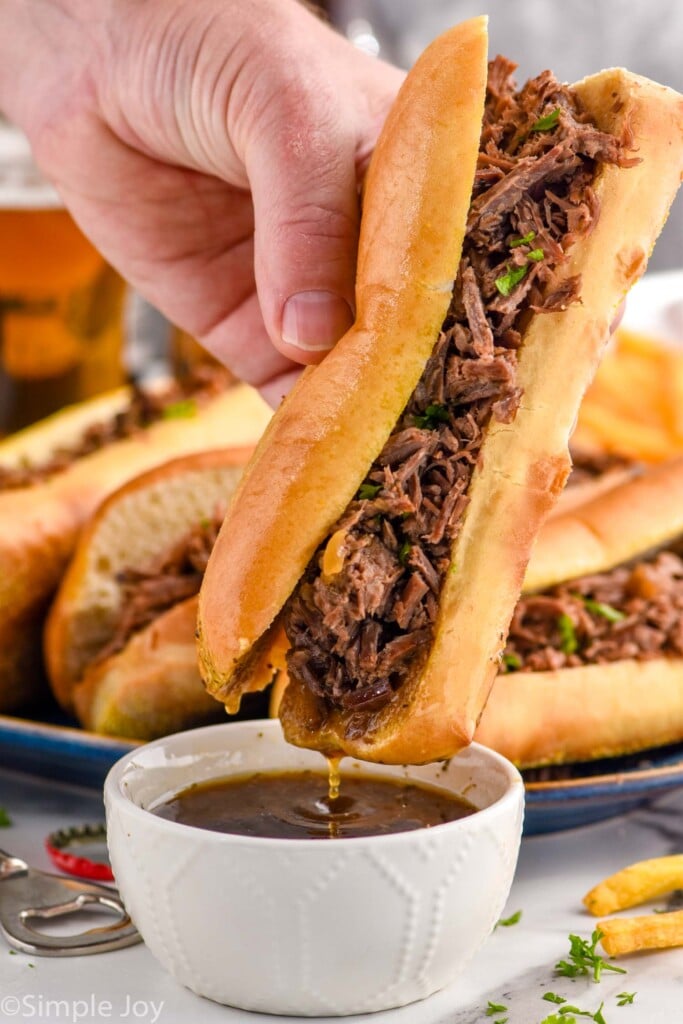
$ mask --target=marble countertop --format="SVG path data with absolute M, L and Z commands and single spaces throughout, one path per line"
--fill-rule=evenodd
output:
M 582 909 L 581 896 L 601 878 L 639 859 L 683 851 L 683 791 L 678 791 L 630 814 L 591 826 L 523 840 L 519 863 L 506 914 L 523 911 L 518 925 L 496 929 L 463 977 L 453 987 L 421 1003 L 386 1012 L 351 1019 L 369 1024 L 481 1024 L 507 1016 L 508 1024 L 539 1024 L 557 1008 L 540 998 L 549 989 L 566 997 L 574 1004 L 593 1013 L 603 1001 L 605 1024 L 677 1024 L 683 1020 L 683 949 L 632 956 L 621 961 L 628 974 L 605 975 L 599 985 L 587 979 L 571 980 L 554 976 L 553 964 L 568 953 L 568 933 L 589 937 L 595 921 Z M 205 1001 L 177 985 L 142 945 L 85 958 L 50 959 L 10 953 L 0 938 L 0 1022 L 38 1020 L 81 1022 L 116 1021 L 179 1024 L 191 1021 L 256 1024 L 280 1019 L 235 1010 Z M 46 834 L 62 826 L 103 820 L 102 802 L 96 792 L 0 770 L 0 805 L 8 810 L 13 824 L 0 830 L 0 847 L 40 869 L 53 870 L 43 845 Z M 632 1005 L 617 1007 L 616 994 L 623 991 L 637 993 Z M 487 1001 L 507 1006 L 505 1014 L 486 1016 Z

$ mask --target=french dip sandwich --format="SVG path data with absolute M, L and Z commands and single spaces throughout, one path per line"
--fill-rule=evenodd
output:
M 499 56 L 487 67 L 486 19 L 477 17 L 447 32 L 428 48 L 408 76 L 381 134 L 366 179 L 358 264 L 355 325 L 318 367 L 308 371 L 274 417 L 243 478 L 214 548 L 200 593 L 198 634 L 202 670 L 207 688 L 233 712 L 246 691 L 263 688 L 285 662 L 290 679 L 279 711 L 287 739 L 302 746 L 389 763 L 420 763 L 448 757 L 470 741 L 496 674 L 536 533 L 564 485 L 570 466 L 567 445 L 582 395 L 596 368 L 617 306 L 642 271 L 680 181 L 683 158 L 683 100 L 676 93 L 620 69 L 606 71 L 568 88 L 546 71 L 517 91 L 511 76 L 515 66 Z
M 164 464 L 133 479 L 108 497 L 83 530 L 47 620 L 45 635 L 45 653 L 51 686 L 60 704 L 91 731 L 140 739 L 152 738 L 222 717 L 225 710 L 203 687 L 197 662 L 195 635 L 197 595 L 206 564 L 227 505 L 252 450 L 248 448 L 231 448 L 192 454 Z
M 175 382 L 150 390 L 124 388 L 72 407 L 0 442 L 0 711 L 13 711 L 40 693 L 39 682 L 42 678 L 41 635 L 46 610 L 73 550 L 80 529 L 103 498 L 137 474 L 179 455 L 224 444 L 255 444 L 271 414 L 257 394 L 246 386 L 226 387 L 227 377 L 221 370 L 212 370 L 182 384 Z
M 633 752 L 683 739 L 683 458 L 651 469 L 636 478 L 547 523 L 538 536 L 521 597 L 513 615 L 501 670 L 476 732 L 477 740 L 500 751 L 522 767 L 587 760 Z

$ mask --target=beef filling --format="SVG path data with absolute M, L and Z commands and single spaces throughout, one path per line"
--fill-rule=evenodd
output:
M 344 710 L 374 711 L 389 701 L 428 649 L 437 613 L 439 594 L 468 501 L 467 490 L 480 452 L 483 431 L 491 418 L 510 423 L 521 399 L 515 376 L 516 356 L 527 310 L 560 311 L 579 298 L 578 277 L 556 284 L 556 273 L 573 241 L 590 231 L 598 215 L 598 202 L 591 184 L 600 163 L 629 164 L 625 153 L 630 141 L 604 134 L 591 124 L 573 93 L 546 71 L 517 92 L 512 77 L 515 65 L 500 57 L 491 62 L 479 157 L 465 243 L 448 313 L 426 369 L 396 426 L 351 504 L 331 532 L 341 531 L 343 566 L 334 576 L 322 574 L 325 544 L 316 552 L 284 614 L 290 647 L 288 671 L 331 705 Z
M 559 585 L 536 595 L 522 598 L 516 607 L 503 660 L 504 670 L 542 671 L 633 658 L 641 660 L 670 655 L 683 656 L 683 559 L 679 553 L 666 550 L 628 566 L 621 566 L 604 573 L 588 576 Z
M 214 517 L 201 521 L 180 540 L 178 544 L 143 571 L 132 568 L 125 569 L 116 575 L 122 590 L 122 596 L 119 616 L 109 643 L 99 652 L 95 661 L 99 662 L 123 649 L 132 635 L 141 630 L 174 605 L 198 594 L 211 551 L 215 543 L 223 518 L 223 511 L 217 511 Z
M 45 461 L 38 463 L 25 462 L 15 466 L 0 466 L 0 491 L 18 489 L 34 485 L 63 471 L 79 458 L 90 454 L 116 441 L 132 437 L 155 422 L 168 418 L 192 417 L 196 412 L 197 406 L 225 389 L 229 381 L 228 373 L 220 368 L 200 366 L 188 377 L 180 381 L 174 381 L 162 389 L 154 391 L 141 388 L 134 384 L 129 405 L 108 420 L 90 425 L 72 445 L 57 448 Z

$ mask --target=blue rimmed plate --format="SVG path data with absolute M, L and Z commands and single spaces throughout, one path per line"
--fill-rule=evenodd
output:
M 683 786 L 683 743 L 644 752 L 627 757 L 610 759 L 558 769 L 539 769 L 525 772 L 526 800 L 524 834 L 531 835 L 553 832 L 601 821 L 629 811 L 670 790 Z
M 68 783 L 100 789 L 109 769 L 117 759 L 136 745 L 133 741 L 102 736 L 87 732 L 73 725 L 64 724 L 56 714 L 53 720 L 47 722 L 0 715 L 0 765 L 5 768 L 25 772 Z
M 557 769 L 544 769 L 526 773 L 525 835 L 549 833 L 592 823 L 629 811 L 663 793 L 683 785 L 683 743 L 673 746 L 628 757 Z M 100 790 L 108 770 L 118 758 L 136 745 L 134 741 L 100 736 L 66 724 L 56 716 L 54 722 L 46 723 L 0 715 L 0 752 L 3 767 Z

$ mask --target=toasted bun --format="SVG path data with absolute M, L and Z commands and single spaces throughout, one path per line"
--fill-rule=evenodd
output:
M 476 740 L 496 749 L 522 767 L 580 761 L 629 753 L 683 739 L 683 658 L 670 657 L 641 661 L 631 659 L 549 671 L 504 673 L 498 677 L 475 734 Z M 683 529 L 683 458 L 645 470 L 641 475 L 546 523 L 538 536 L 525 581 L 525 591 L 541 589 L 582 576 L 605 571 L 681 536 Z
M 127 567 L 146 569 L 177 544 L 204 518 L 211 518 L 226 505 L 239 480 L 251 450 L 246 448 L 201 452 L 168 462 L 132 480 L 109 496 L 83 530 L 48 617 L 45 632 L 45 654 L 51 686 L 62 707 L 73 709 L 73 689 L 88 673 L 87 686 L 77 707 L 89 729 L 102 719 L 128 721 L 126 735 L 145 735 L 133 732 L 132 699 L 126 688 L 136 687 L 142 658 L 154 645 L 171 637 L 174 624 L 191 621 L 192 613 L 167 615 L 165 630 L 161 623 L 135 639 L 133 647 L 88 670 L 91 663 L 112 638 L 124 597 L 118 574 Z M 173 656 L 164 649 L 148 662 L 147 671 L 140 676 L 139 706 L 145 709 L 145 722 L 179 720 L 184 709 L 170 707 L 152 707 L 162 693 L 164 674 Z M 194 644 L 194 623 L 192 619 L 191 654 L 187 652 L 188 628 L 178 639 L 179 666 L 173 677 L 177 693 L 181 677 L 187 686 L 188 663 L 193 661 L 193 679 L 199 681 Z M 200 691 L 195 698 L 197 708 L 209 708 L 211 699 Z M 115 708 L 118 691 L 127 710 Z M 99 698 L 97 691 L 100 684 L 106 692 Z
M 270 418 L 270 411 L 255 391 L 245 385 L 231 388 L 202 405 L 195 416 L 159 421 L 130 439 L 118 441 L 74 462 L 68 469 L 43 482 L 30 487 L 0 492 L 0 711 L 17 708 L 35 688 L 40 661 L 40 633 L 47 605 L 60 579 L 74 547 L 79 530 L 101 500 L 132 477 L 162 463 L 173 456 L 211 448 L 219 444 L 250 445 L 256 442 Z M 0 443 L 0 465 L 15 466 L 26 460 L 40 463 L 58 447 L 73 444 L 90 425 L 108 420 L 127 405 L 131 393 L 125 388 L 70 409 Z
M 602 572 L 675 538 L 683 534 L 683 457 L 651 468 L 645 472 L 577 507 L 555 517 L 546 524 L 537 539 L 524 581 L 524 592 L 533 592 L 573 578 Z
M 122 651 L 86 669 L 81 680 L 73 687 L 73 703 L 78 719 L 86 729 L 99 733 L 147 740 L 222 718 L 225 714 L 223 706 L 209 695 L 202 684 L 197 661 L 195 634 L 197 597 L 179 603 L 161 615 L 150 625 L 133 636 Z
M 566 763 L 620 755 L 683 740 L 683 658 L 659 658 L 647 661 L 625 660 L 545 672 L 515 672 L 498 677 L 475 734 L 476 741 L 495 749 L 521 767 Z
M 352 497 L 404 407 L 436 338 L 448 296 L 436 309 L 433 287 L 426 298 L 420 284 L 445 281 L 440 246 L 433 247 L 431 210 L 439 210 L 439 229 L 448 223 L 448 238 L 464 220 L 478 140 L 485 83 L 484 23 L 477 18 L 443 36 L 428 49 L 408 77 L 376 151 L 366 195 L 358 279 L 359 322 L 320 367 L 307 375 L 273 422 L 256 456 L 214 551 L 200 599 L 200 653 L 207 687 L 234 709 L 256 659 L 264 660 L 271 626 L 313 554 Z M 629 125 L 641 162 L 633 168 L 603 167 L 594 185 L 602 213 L 592 233 L 574 245 L 562 270 L 563 276 L 583 275 L 582 300 L 564 312 L 532 316 L 524 336 L 517 373 L 524 396 L 513 427 L 494 421 L 488 429 L 469 493 L 470 502 L 451 557 L 455 567 L 445 578 L 432 650 L 421 674 L 403 684 L 399 700 L 368 716 L 362 734 L 347 735 L 348 715 L 330 711 L 299 682 L 291 681 L 279 710 L 287 738 L 295 743 L 375 761 L 416 763 L 447 757 L 470 741 L 496 672 L 507 626 L 520 590 L 535 534 L 562 487 L 569 469 L 567 445 L 582 395 L 596 367 L 617 305 L 642 271 L 678 185 L 683 161 L 683 104 L 678 95 L 619 69 L 580 82 L 575 91 L 599 128 L 620 135 Z M 219 599 L 229 580 L 242 600 L 227 615 Z M 459 168 L 460 193 L 454 198 L 446 160 Z M 389 253 L 399 249 L 403 259 L 394 267 L 376 246 L 380 238 Z M 404 162 L 396 157 L 410 143 L 410 172 L 401 179 Z M 396 341 L 412 344 L 410 373 L 403 352 L 396 353 Z M 468 96 L 470 105 L 452 103 L 452 96 Z

